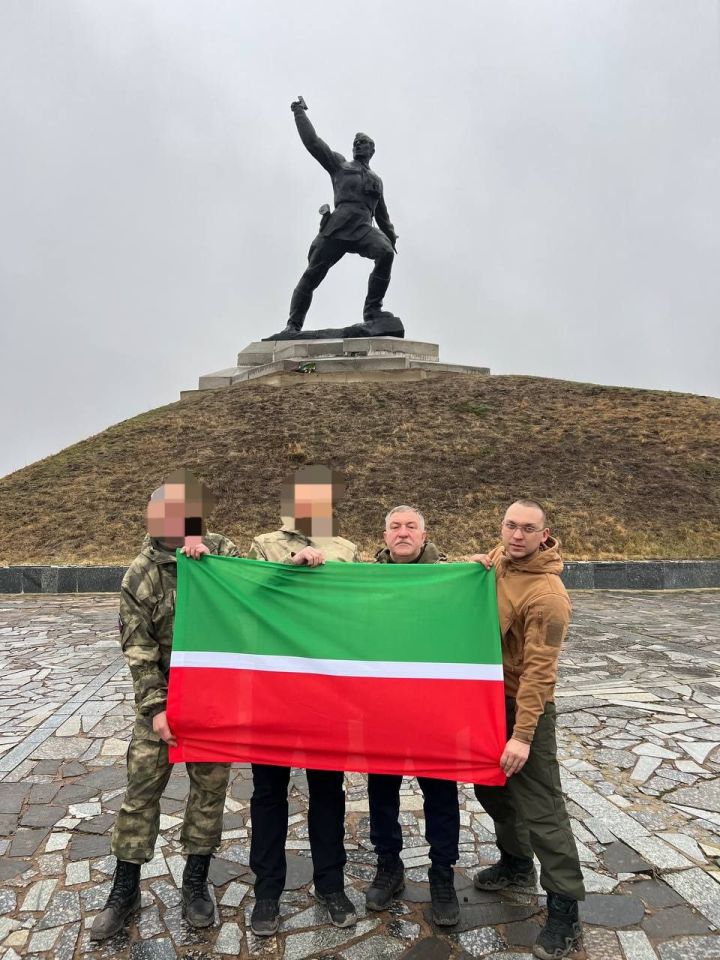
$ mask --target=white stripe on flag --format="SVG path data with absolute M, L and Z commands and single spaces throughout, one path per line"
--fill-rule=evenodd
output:
M 171 655 L 171 667 L 240 669 L 261 671 L 299 673 L 352 677 L 469 680 L 503 680 L 502 664 L 484 664 L 340 660 L 224 652 L 190 651 L 173 651 Z

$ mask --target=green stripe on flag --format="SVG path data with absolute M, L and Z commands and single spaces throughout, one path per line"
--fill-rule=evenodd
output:
M 198 562 L 177 553 L 178 585 L 173 651 L 235 652 L 282 657 L 310 657 L 327 660 L 351 660 L 442 663 L 498 664 L 502 663 L 494 573 L 475 563 L 408 565 L 332 563 L 313 569 L 269 562 L 206 555 Z

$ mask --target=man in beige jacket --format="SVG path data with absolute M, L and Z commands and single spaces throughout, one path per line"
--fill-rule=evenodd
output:
M 311 465 L 300 469 L 281 486 L 282 529 L 256 536 L 247 555 L 252 559 L 317 568 L 326 562 L 357 562 L 358 554 L 355 544 L 337 535 L 337 524 L 333 517 L 333 506 L 344 492 L 344 481 L 339 473 L 321 465 Z M 273 936 L 279 928 L 279 900 L 287 877 L 285 848 L 288 825 L 288 788 L 291 768 L 252 763 L 254 788 L 251 804 L 252 825 L 250 855 L 250 865 L 255 874 L 255 904 L 251 918 L 251 929 L 257 936 Z M 331 923 L 339 927 L 350 927 L 358 921 L 355 907 L 344 891 L 344 868 L 346 861 L 344 842 L 345 797 L 343 772 L 307 769 L 309 795 L 308 830 L 313 867 L 314 896 L 327 907 Z M 288 715 L 288 730 L 292 729 L 293 717 Z

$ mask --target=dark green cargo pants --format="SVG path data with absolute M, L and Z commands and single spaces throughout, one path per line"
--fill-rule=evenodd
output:
M 535 853 L 541 865 L 540 883 L 543 888 L 576 900 L 585 899 L 584 884 L 575 842 L 561 789 L 555 732 L 556 712 L 554 703 L 547 703 L 538 723 L 527 761 L 521 771 L 511 776 L 504 787 L 474 786 L 475 796 L 494 821 L 498 848 L 511 855 L 530 859 Z M 513 729 L 515 716 L 515 699 L 506 698 L 506 712 L 508 737 Z
M 152 859 L 159 828 L 161 798 L 172 772 L 167 745 L 146 725 L 137 720 L 127 755 L 128 782 L 125 797 L 117 818 L 111 841 L 112 853 L 120 860 L 141 864 Z M 225 798 L 229 777 L 230 763 L 186 763 L 190 786 L 181 834 L 182 847 L 185 854 L 212 854 L 220 844 Z

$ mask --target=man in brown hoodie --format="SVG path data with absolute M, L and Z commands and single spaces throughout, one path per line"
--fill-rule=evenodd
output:
M 473 882 L 478 889 L 489 890 L 535 885 L 534 853 L 541 864 L 540 884 L 547 892 L 548 917 L 532 951 L 540 960 L 585 960 L 577 903 L 585 897 L 582 873 L 561 787 L 556 744 L 554 691 L 560 650 L 567 633 L 571 611 L 570 600 L 559 576 L 563 568 L 558 541 L 551 536 L 543 506 L 534 500 L 518 500 L 507 509 L 501 529 L 502 542 L 488 555 L 476 555 L 470 559 L 495 566 L 502 641 L 508 739 L 500 763 L 508 778 L 506 787 L 474 786 L 476 797 L 494 821 L 500 861 L 476 874 Z

